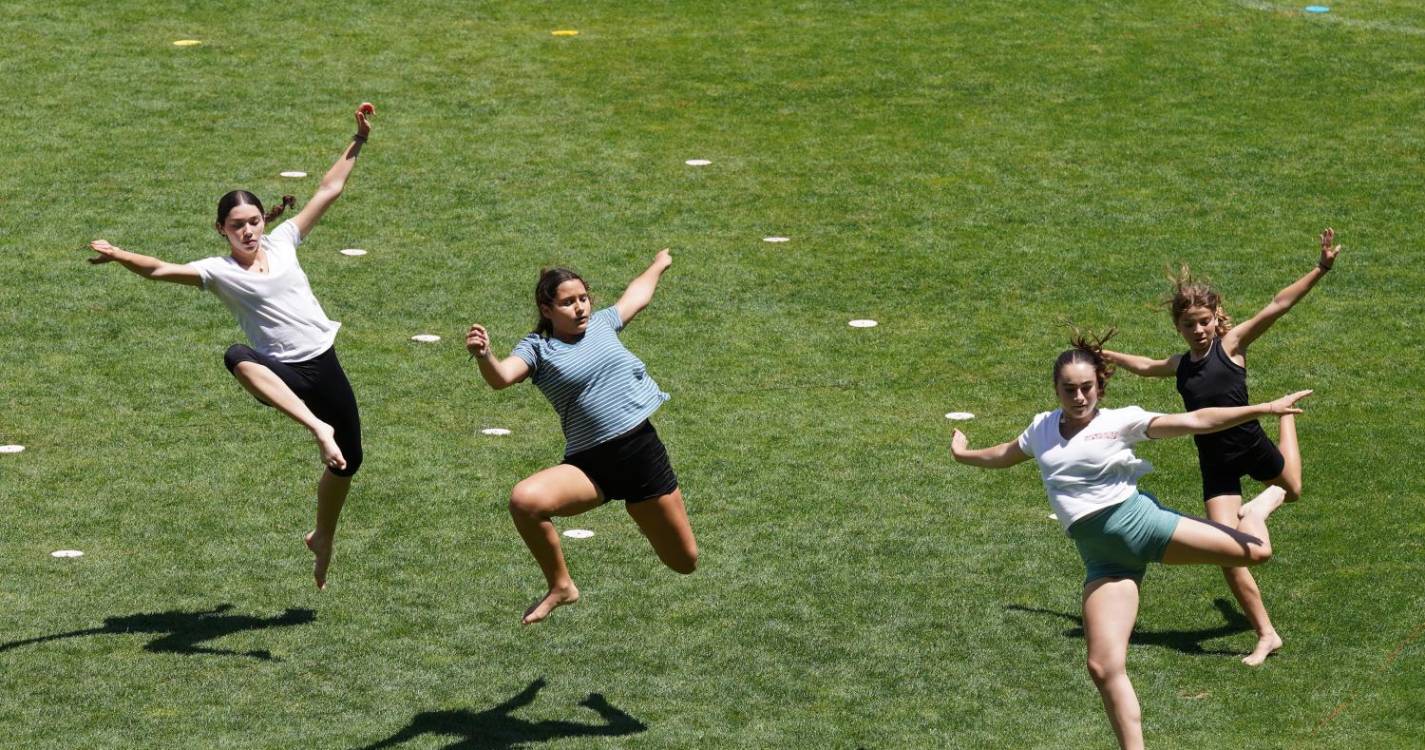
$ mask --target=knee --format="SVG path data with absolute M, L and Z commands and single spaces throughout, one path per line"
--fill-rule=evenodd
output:
M 363 462 L 364 456 L 362 449 L 358 447 L 353 449 L 349 449 L 343 448 L 342 456 L 346 463 L 345 467 L 339 470 L 333 469 L 330 471 L 335 475 L 341 477 L 350 477 L 355 475 L 360 468 Z
M 527 479 L 520 482 L 512 489 L 509 502 L 509 509 L 512 515 L 520 517 L 539 517 L 543 515 L 543 498 L 544 494 L 540 485 Z
M 695 544 L 689 548 L 682 550 L 676 559 L 664 561 L 669 568 L 680 574 L 686 575 L 691 574 L 696 571 L 698 562 L 698 551 Z
M 249 362 L 253 361 L 254 351 L 248 346 L 241 344 L 234 344 L 227 349 L 224 355 L 224 365 L 231 373 L 236 374 L 238 365 L 244 362 Z
M 1101 685 L 1116 677 L 1125 673 L 1126 667 L 1124 659 L 1116 657 L 1105 657 L 1090 655 L 1087 660 L 1087 668 L 1091 677 L 1096 684 Z
M 1248 559 L 1248 565 L 1254 566 L 1262 564 L 1272 560 L 1273 552 L 1270 542 L 1262 541 L 1261 542 L 1249 543 L 1247 547 Z

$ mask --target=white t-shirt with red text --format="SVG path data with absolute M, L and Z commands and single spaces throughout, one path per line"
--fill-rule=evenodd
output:
M 1067 531 L 1074 521 L 1101 509 L 1123 502 L 1137 493 L 1137 480 L 1152 470 L 1151 463 L 1134 455 L 1131 446 L 1148 438 L 1147 431 L 1150 422 L 1160 415 L 1135 406 L 1114 409 L 1101 409 L 1087 426 L 1071 438 L 1063 438 L 1059 429 L 1062 409 L 1038 414 L 1018 439 L 1019 449 L 1036 460 L 1051 505 L 1061 526 Z

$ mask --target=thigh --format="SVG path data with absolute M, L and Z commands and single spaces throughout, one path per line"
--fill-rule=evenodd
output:
M 1165 564 L 1213 564 L 1221 566 L 1234 567 L 1251 564 L 1249 545 L 1262 543 L 1260 539 L 1217 522 L 1185 515 L 1178 524 L 1161 560 Z
M 667 494 L 639 502 L 626 504 L 626 510 L 663 560 L 678 559 L 695 559 L 697 555 L 696 541 L 687 515 L 680 487 Z
M 512 502 L 527 510 L 550 516 L 571 516 L 580 514 L 598 507 L 604 500 L 598 488 L 581 469 L 568 464 L 561 464 L 533 474 L 517 484 L 512 492 Z
M 1083 619 L 1086 643 L 1090 659 L 1100 664 L 1124 663 L 1132 630 L 1135 622 L 1139 604 L 1139 590 L 1137 581 L 1130 578 L 1099 578 L 1085 585 L 1083 596 Z

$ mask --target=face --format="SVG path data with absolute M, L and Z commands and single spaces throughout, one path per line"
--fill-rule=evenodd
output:
M 265 224 L 262 213 L 256 205 L 242 204 L 234 207 L 228 214 L 224 221 L 218 228 L 229 242 L 234 254 L 252 254 L 257 252 L 261 238 L 265 228 Z
M 552 303 L 547 305 L 540 305 L 541 314 L 551 322 L 556 337 L 566 338 L 578 336 L 585 332 L 591 312 L 591 302 L 586 288 L 582 280 L 570 279 L 560 284 L 555 293 Z
M 1060 369 L 1055 383 L 1056 393 L 1064 415 L 1071 420 L 1086 420 L 1091 418 L 1096 410 L 1100 396 L 1095 369 L 1091 364 L 1083 362 L 1072 362 Z
M 1199 306 L 1186 309 L 1178 318 L 1175 324 L 1178 331 L 1182 337 L 1188 344 L 1193 352 L 1200 353 L 1207 351 L 1216 335 L 1218 321 L 1214 310 Z

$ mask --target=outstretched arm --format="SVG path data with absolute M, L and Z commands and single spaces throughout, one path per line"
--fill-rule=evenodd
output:
M 1163 415 L 1153 419 L 1146 432 L 1149 438 L 1157 439 L 1189 435 L 1213 433 L 1266 415 L 1301 414 L 1302 410 L 1295 407 L 1296 402 L 1310 395 L 1312 390 L 1304 390 L 1287 395 L 1270 402 L 1238 407 L 1210 407 L 1183 413 Z
M 983 468 L 1008 468 L 1029 459 L 1029 456 L 1020 449 L 1017 441 L 1010 441 L 989 448 L 979 449 L 969 449 L 967 437 L 957 428 L 952 435 L 951 451 L 953 459 L 960 463 Z
M 1154 359 L 1146 356 L 1127 354 L 1103 349 L 1102 355 L 1112 363 L 1136 375 L 1146 377 L 1167 377 L 1175 374 L 1181 355 L 1172 355 L 1164 359 Z
M 1292 284 L 1278 292 L 1270 303 L 1245 323 L 1237 325 L 1224 336 L 1222 341 L 1225 353 L 1233 357 L 1245 352 L 1249 345 L 1269 329 L 1273 323 L 1299 302 L 1332 267 L 1342 248 L 1334 242 L 1334 230 L 1327 227 L 1320 236 L 1321 246 L 1320 256 L 1317 265 Z
M 374 114 L 374 106 L 369 103 L 362 103 L 355 112 L 356 132 L 351 143 L 344 150 L 342 154 L 324 176 L 315 193 L 305 206 L 293 219 L 302 237 L 305 238 L 335 200 L 341 195 L 346 180 L 354 167 L 356 159 L 369 135 L 370 129 L 370 116 Z
M 466 340 L 467 349 L 478 364 L 482 376 L 493 389 L 499 390 L 524 380 L 529 374 L 531 367 L 522 359 L 513 355 L 502 360 L 496 358 L 490 348 L 488 334 L 485 328 L 477 323 L 469 328 Z
M 661 275 L 671 264 L 671 256 L 667 247 L 658 252 L 650 266 L 630 283 L 625 291 L 615 305 L 623 325 L 627 326 L 637 314 L 647 307 L 651 301 Z
M 197 270 L 188 265 L 171 263 L 152 257 L 130 252 L 114 246 L 102 239 L 91 241 L 90 246 L 98 255 L 88 260 L 93 264 L 100 264 L 110 262 L 117 262 L 133 272 L 146 278 L 194 286 L 201 286 L 201 278 Z

